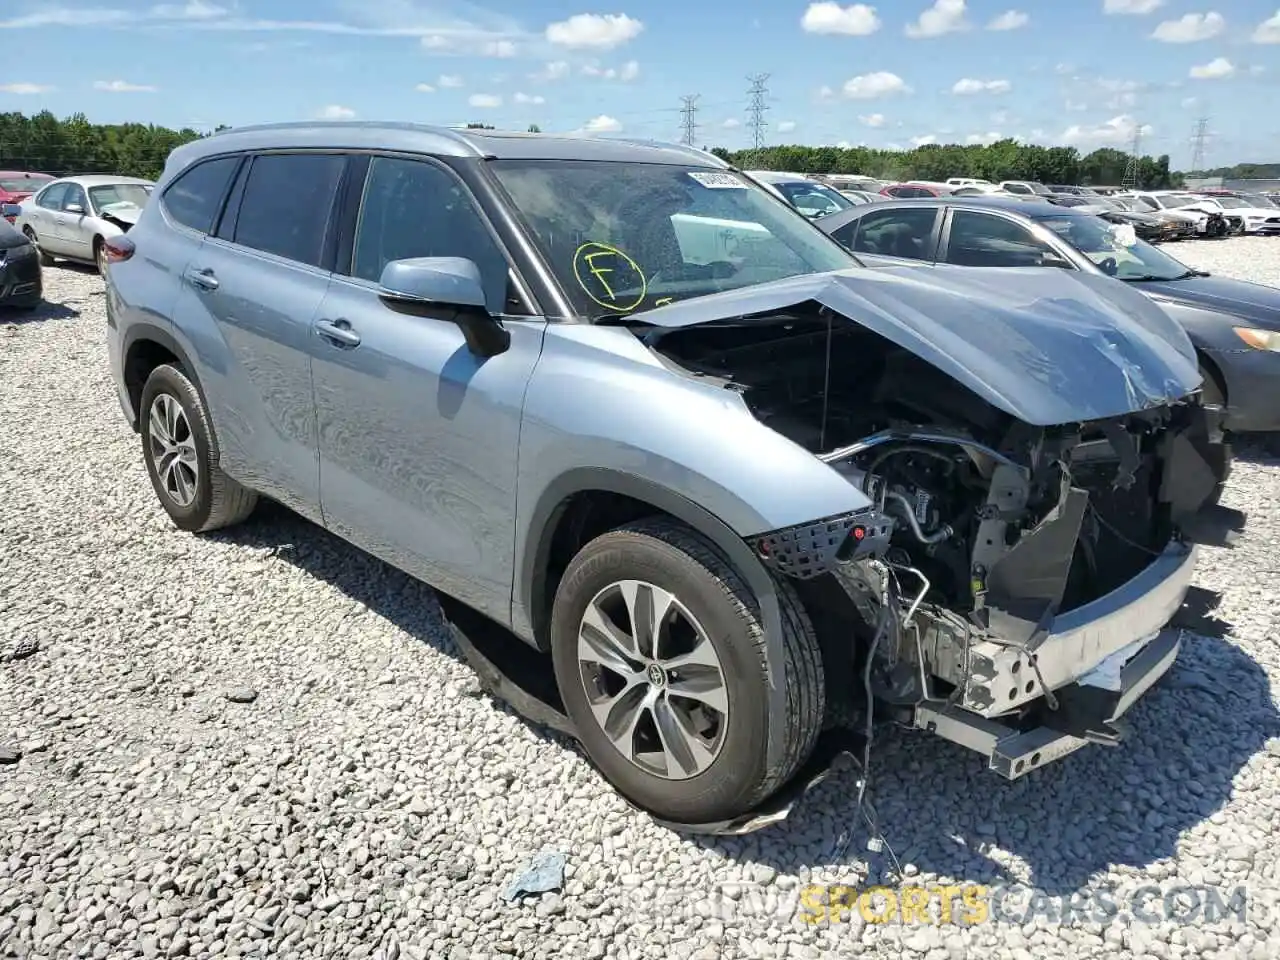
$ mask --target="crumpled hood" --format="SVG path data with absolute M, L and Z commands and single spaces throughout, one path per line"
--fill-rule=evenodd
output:
M 1240 318 L 1267 330 L 1280 330 L 1280 290 L 1270 286 L 1215 276 L 1192 277 L 1171 281 L 1147 281 L 1130 283 L 1131 287 L 1158 300 L 1163 299 L 1198 307 Z
M 142 208 L 132 203 L 122 202 L 103 206 L 100 211 L 103 217 L 123 222 L 131 226 L 136 224 L 142 212 Z
M 1106 219 L 1123 221 L 1129 223 L 1154 226 L 1167 221 L 1148 213 L 1134 211 L 1112 210 L 1108 209 L 1105 215 Z
M 769 313 L 811 302 L 821 304 L 919 356 L 1007 413 L 1033 426 L 1047 426 L 1107 418 L 1164 404 L 1193 392 L 1202 384 L 1194 351 L 1183 328 L 1149 298 L 1110 277 L 1048 267 L 932 269 L 906 268 L 858 269 L 796 277 L 683 301 L 635 315 L 635 320 L 661 328 L 678 328 Z

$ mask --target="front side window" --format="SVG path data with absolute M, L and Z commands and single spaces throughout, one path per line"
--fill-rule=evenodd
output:
M 87 211 L 87 200 L 83 189 L 75 184 L 69 184 L 65 195 L 64 195 L 62 207 L 65 211 L 74 206 L 78 206 L 81 211 Z
M 1046 255 L 1056 255 L 1051 247 L 1039 239 L 1024 225 L 1002 217 L 969 211 L 955 211 L 949 234 L 946 261 L 955 265 L 975 267 L 1011 267 L 1038 266 L 1043 263 Z
M 492 313 L 505 313 L 510 266 L 466 190 L 453 174 L 429 162 L 375 156 L 370 164 L 354 240 L 351 276 L 378 283 L 386 264 L 394 260 L 430 257 L 462 257 L 472 261 L 478 266 L 486 293 L 486 303 Z
M 1138 238 L 1128 226 L 1111 224 L 1099 218 L 1087 216 L 1042 217 L 1038 222 L 1058 235 L 1110 274 L 1122 280 L 1171 280 L 1187 276 L 1188 268 L 1156 247 Z
M 61 210 L 65 196 L 70 185 L 66 183 L 57 183 L 42 191 L 36 198 L 36 204 L 43 208 L 54 210 Z
M 320 266 L 334 198 L 346 162 L 344 156 L 329 154 L 266 154 L 254 158 L 244 189 L 236 223 L 234 243 L 312 266 Z
M 812 218 L 829 215 L 851 207 L 853 204 L 835 190 L 820 184 L 798 183 L 782 183 L 777 185 L 779 189 L 785 196 L 799 211 Z
M 929 259 L 932 254 L 932 238 L 939 211 L 928 207 L 910 209 L 874 211 L 859 219 L 858 228 L 853 240 L 852 248 L 856 252 L 921 260 Z
M 488 165 L 553 273 L 580 315 L 591 318 L 639 312 L 671 302 L 785 278 L 858 267 L 856 259 L 794 209 L 779 202 L 757 183 L 734 172 L 682 165 L 607 161 L 497 160 Z
M 165 189 L 162 198 L 164 208 L 171 218 L 180 224 L 201 233 L 209 233 L 221 207 L 228 183 L 239 161 L 239 157 L 229 156 L 198 163 L 181 174 Z M 139 200 L 139 207 L 146 202 L 146 192 Z

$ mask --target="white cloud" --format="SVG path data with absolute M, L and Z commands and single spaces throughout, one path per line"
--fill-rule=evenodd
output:
M 1181 107 L 1186 108 L 1194 107 L 1198 103 L 1198 99 L 1195 96 L 1183 98 L 1180 103 Z
M 640 71 L 638 61 L 632 60 L 624 64 L 619 68 L 603 68 L 594 63 L 585 64 L 581 69 L 582 75 L 608 80 L 620 80 L 624 82 L 634 81 L 639 75 Z
M 540 95 L 532 95 L 521 92 L 517 92 L 513 97 L 513 101 L 518 104 L 535 105 L 540 105 L 545 103 L 545 98 Z
M 794 131 L 798 125 L 793 121 L 781 121 L 777 128 L 780 133 L 788 133 Z
M 110 81 L 99 80 L 94 82 L 93 88 L 100 91 L 116 93 L 149 92 L 155 92 L 157 88 L 151 85 L 136 84 L 117 79 Z
M 1103 124 L 1090 127 L 1075 125 L 1068 127 L 1058 139 L 1064 144 L 1080 147 L 1121 146 L 1131 144 L 1136 131 L 1145 137 L 1153 132 L 1151 125 L 1143 125 L 1139 128 L 1134 118 L 1128 115 L 1119 115 Z
M 1153 12 L 1163 4 L 1163 0 L 1104 0 L 1104 13 L 1111 14 L 1144 15 Z
M 1260 44 L 1280 44 L 1280 9 L 1275 14 L 1257 26 L 1251 35 L 1252 42 Z
M 196 0 L 191 0 L 184 5 L 170 4 L 161 4 L 151 8 L 149 15 L 157 19 L 180 20 L 205 20 L 214 19 L 226 16 L 230 12 L 227 8 Z
M 965 78 L 955 82 L 951 92 L 958 95 L 970 95 L 982 93 L 1005 93 L 1011 91 L 1011 85 L 1009 81 L 1003 79 L 987 81 Z
M 573 49 L 611 49 L 635 39 L 644 29 L 643 23 L 624 14 L 577 14 L 563 21 L 550 24 L 545 31 L 546 39 L 551 43 Z
M 937 143 L 938 139 L 936 135 L 929 134 L 931 135 L 925 135 L 913 137 L 911 139 L 912 146 L 919 147 Z
M 881 23 L 876 14 L 876 8 L 864 4 L 858 3 L 843 7 L 829 0 L 810 3 L 802 16 L 801 25 L 803 30 L 810 33 L 855 36 L 864 36 L 872 34 L 880 28 Z
M 1189 76 L 1194 79 L 1224 79 L 1233 76 L 1236 72 L 1233 64 L 1226 57 L 1218 57 L 1206 64 L 1194 66 L 1189 70 Z
M 966 137 L 966 143 L 972 145 L 987 145 L 998 141 L 1002 138 L 1002 134 L 997 131 L 990 131 L 985 133 L 977 133 L 971 134 Z
M 1153 39 L 1168 43 L 1187 43 L 1203 41 L 1221 34 L 1225 28 L 1225 19 L 1215 11 L 1204 14 L 1191 13 L 1175 20 L 1164 21 L 1157 26 L 1151 35 Z
M 463 79 L 457 75 L 442 75 L 438 78 L 437 85 L 442 88 L 461 88 L 464 84 Z
M 548 62 L 542 70 L 530 75 L 531 79 L 538 81 L 547 82 L 563 79 L 569 75 L 572 66 L 565 60 Z
M 741 124 L 740 120 L 733 118 L 724 119 L 722 126 L 727 129 L 731 129 L 739 127 Z
M 16 83 L 0 84 L 0 93 L 16 95 L 37 95 L 52 92 L 55 88 L 51 86 L 42 85 L 26 82 L 14 82 Z
M 835 91 L 830 87 L 824 85 L 816 91 L 816 96 L 818 100 L 829 101 L 835 97 Z
M 421 38 L 421 46 L 429 50 L 445 49 L 451 46 L 452 41 L 448 38 L 438 34 L 432 34 Z
M 1008 111 L 1002 110 L 998 110 L 993 112 L 990 116 L 991 122 L 998 124 L 1004 124 L 1008 122 L 1009 116 Z
M 348 107 L 336 104 L 332 104 L 324 107 L 317 113 L 318 118 L 324 120 L 348 120 L 353 118 L 357 115 L 354 110 Z
M 1089 109 L 1088 103 L 1073 100 L 1069 98 L 1065 101 L 1064 109 L 1069 112 L 1083 112 Z
M 418 83 L 415 88 L 416 91 L 422 93 L 432 93 L 436 92 L 436 87 L 426 83 Z
M 965 0 L 935 0 L 933 5 L 919 15 L 918 20 L 905 28 L 905 32 L 908 37 L 917 38 L 935 37 L 968 29 L 968 25 L 964 18 L 966 7 Z
M 613 133 L 620 132 L 623 128 L 621 122 L 610 116 L 602 114 L 588 121 L 584 127 L 585 132 L 590 133 Z
M 490 109 L 502 106 L 502 97 L 492 94 L 477 93 L 469 96 L 468 101 L 469 106 L 476 108 Z
M 514 42 L 507 40 L 497 40 L 487 42 L 482 48 L 482 54 L 487 57 L 504 58 L 510 58 L 516 56 L 518 49 Z
M 872 99 L 883 96 L 910 92 L 910 89 L 900 77 L 890 72 L 879 71 L 872 73 L 853 77 L 843 85 L 843 95 L 850 99 Z
M 988 23 L 987 29 L 993 31 L 1006 31 L 1018 29 L 1027 25 L 1030 19 L 1028 14 L 1015 10 L 1009 10 L 999 15 Z
M 880 113 L 874 113 L 865 115 L 859 115 L 858 118 L 861 123 L 866 126 L 876 128 L 884 126 L 886 119 L 884 115 Z

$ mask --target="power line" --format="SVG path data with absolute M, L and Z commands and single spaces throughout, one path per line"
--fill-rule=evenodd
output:
M 769 73 L 748 77 L 751 84 L 749 91 L 750 99 L 748 108 L 749 118 L 749 123 L 752 133 L 754 149 L 761 149 L 764 144 L 764 131 L 767 123 L 764 117 L 765 112 L 769 109 L 766 102 L 767 92 L 766 82 L 770 77 Z
M 1137 184 L 1142 134 L 1142 124 L 1135 122 L 1131 152 L 1121 183 L 1122 189 L 1135 189 Z
M 696 142 L 697 121 L 696 123 L 697 103 L 700 97 L 699 93 L 681 97 L 682 104 L 681 113 L 682 143 L 689 146 L 694 146 Z
M 1193 152 L 1190 169 L 1192 173 L 1203 173 L 1205 166 L 1205 151 L 1206 141 L 1209 135 L 1208 130 L 1209 118 L 1203 117 L 1197 120 L 1192 139 L 1193 147 Z

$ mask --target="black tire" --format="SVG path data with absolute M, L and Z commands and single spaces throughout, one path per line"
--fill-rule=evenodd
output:
M 139 411 L 139 423 L 145 464 L 157 497 L 176 526 L 188 532 L 207 532 L 236 524 L 247 518 L 256 506 L 257 494 L 236 482 L 219 468 L 216 441 L 205 409 L 198 392 L 186 374 L 176 366 L 162 364 L 152 371 L 143 388 Z M 162 395 L 168 396 L 180 407 L 195 448 L 196 477 L 194 498 L 184 506 L 166 488 L 158 472 L 150 432 L 150 420 L 154 406 Z
M 49 267 L 54 265 L 54 258 L 45 253 L 40 246 L 36 235 L 33 229 L 28 225 L 23 228 L 23 232 L 26 237 L 36 248 L 40 266 L 45 267 Z
M 674 520 L 653 517 L 604 534 L 589 542 L 571 561 L 557 590 L 552 612 L 551 635 L 552 655 L 561 696 L 588 755 L 620 793 L 650 813 L 674 822 L 696 824 L 730 819 L 756 807 L 786 781 L 811 754 L 825 715 L 825 680 L 820 648 L 811 622 L 792 586 L 775 580 L 783 629 L 783 663 L 770 664 L 758 602 L 737 572 L 708 541 Z M 689 779 L 673 780 L 648 772 L 623 755 L 602 730 L 591 711 L 577 655 L 578 626 L 591 599 L 612 583 L 629 579 L 642 580 L 672 592 L 702 625 L 719 659 L 728 695 L 729 710 L 720 751 L 706 769 Z M 785 716 L 769 717 L 769 667 L 786 687 Z M 766 757 L 770 723 L 781 724 L 785 746 L 779 759 L 771 769 Z

